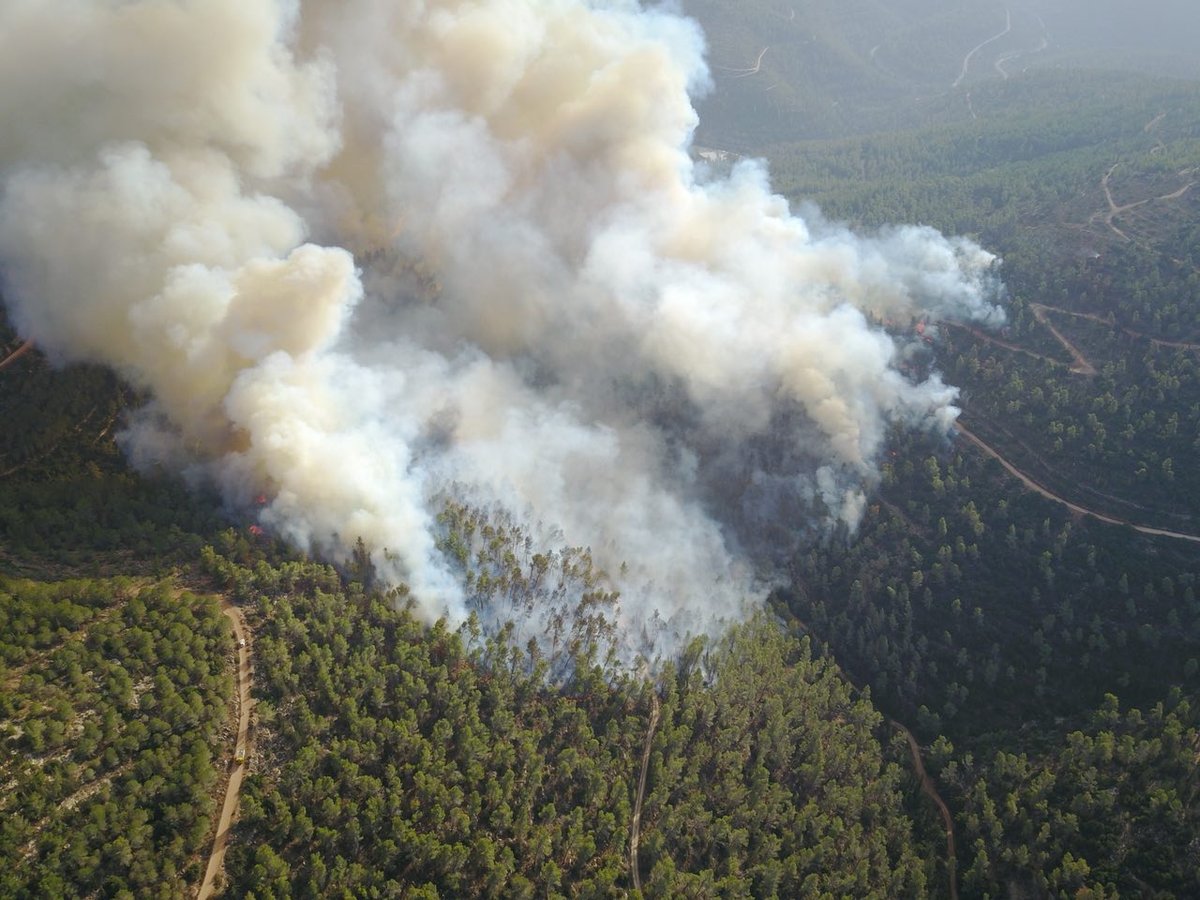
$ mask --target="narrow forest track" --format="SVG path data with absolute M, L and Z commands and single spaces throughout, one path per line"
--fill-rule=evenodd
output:
M 742 78 L 757 74 L 761 71 L 762 60 L 770 49 L 770 46 L 765 46 L 759 53 L 753 65 L 746 67 L 736 67 L 714 66 L 719 70 L 730 73 L 730 77 L 737 78 Z
M 39 452 L 14 465 L 0 471 L 0 478 L 5 478 L 47 458 L 70 436 L 79 434 L 100 408 L 94 405 L 91 410 L 78 420 L 71 431 L 63 435 Z M 35 348 L 34 340 L 30 339 L 24 342 L 0 361 L 0 371 L 10 366 Z M 114 413 L 94 440 L 93 444 L 106 434 L 116 419 L 118 413 Z
M 1117 324 L 1115 318 L 1111 313 L 1107 316 L 1061 308 L 1039 303 L 1030 303 L 1030 308 L 1037 322 L 1047 329 L 1072 357 L 1074 363 L 1067 368 L 1071 373 L 1091 377 L 1097 376 L 1099 370 L 1095 366 L 1077 346 L 1063 335 L 1052 323 L 1047 314 L 1052 312 L 1096 322 L 1118 330 L 1122 333 L 1157 346 L 1200 352 L 1200 343 L 1156 338 L 1145 333 Z M 1014 352 L 1058 366 L 1066 366 L 1064 362 L 1021 346 L 988 333 L 977 327 L 960 322 L 944 321 L 943 325 L 964 330 L 978 339 Z
M 1104 213 L 1096 215 L 1103 215 L 1105 223 L 1118 237 L 1125 241 L 1131 240 L 1127 234 L 1114 224 L 1114 217 L 1130 207 L 1118 207 L 1113 197 L 1109 183 L 1112 175 L 1119 166 L 1119 162 L 1113 164 L 1101 179 L 1101 186 L 1107 202 L 1108 208 Z
M 1097 375 L 1097 370 L 1082 352 L 1057 329 L 1049 319 L 1046 313 L 1050 308 L 1039 303 L 1031 303 L 1030 308 L 1036 320 L 1047 329 L 1065 348 L 1075 361 L 1075 365 L 1069 371 L 1091 377 Z
M 91 628 L 110 619 L 115 615 L 123 611 L 130 598 L 118 599 L 111 605 L 101 609 L 89 619 L 81 624 L 76 632 L 55 644 L 36 651 L 24 662 L 6 671 L 4 680 L 0 684 L 0 690 L 9 691 L 17 688 L 21 680 L 31 668 L 40 668 L 45 666 L 52 655 L 61 650 L 72 641 L 85 641 Z M 145 579 L 138 579 L 140 583 Z
M 221 598 L 221 612 L 231 620 L 238 651 L 237 684 L 237 696 L 239 715 L 234 751 L 230 756 L 232 769 L 227 785 L 224 802 L 216 827 L 214 840 L 203 880 L 197 894 L 198 900 L 204 900 L 213 894 L 217 875 L 222 870 L 229 832 L 236 811 L 247 762 L 237 763 L 235 753 L 240 748 L 244 748 L 248 761 L 250 752 L 248 741 L 250 716 L 253 702 L 250 687 L 252 643 L 248 639 L 248 631 L 240 609 L 232 604 L 227 598 Z
M 1155 338 L 1140 332 L 1127 328 L 1120 329 L 1125 333 L 1132 336 L 1142 338 L 1155 345 L 1160 346 L 1193 351 L 1200 351 L 1200 343 Z
M 71 430 L 60 436 L 39 453 L 34 454 L 22 461 L 0 472 L 0 478 L 6 478 L 36 463 L 43 461 L 53 453 L 69 438 L 80 433 L 100 408 L 94 405 L 89 412 L 78 420 Z M 106 426 L 100 433 L 97 438 L 102 437 L 111 424 L 110 420 L 110 425 Z
M 36 854 L 38 842 L 41 838 L 50 820 L 54 815 L 73 810 L 81 803 L 126 775 L 134 768 L 135 760 L 129 759 L 116 768 L 106 772 L 78 787 L 74 792 L 46 811 L 45 815 L 36 821 L 29 823 L 30 839 L 18 849 L 23 862 L 28 860 Z M 91 762 L 90 768 L 98 767 L 100 760 L 96 759 Z M 65 754 L 58 759 L 67 759 Z
M 1118 325 L 1114 315 L 1110 313 L 1106 316 L 1042 304 L 1032 304 L 1044 310 L 1091 321 L 1117 329 L 1123 333 L 1132 337 L 1144 340 L 1154 345 L 1196 351 L 1200 351 L 1200 343 L 1156 338 L 1146 333 L 1127 327 Z
M 1044 32 L 1037 47 L 1030 50 L 1018 50 L 1003 54 L 994 61 L 994 69 L 999 73 L 1003 80 L 1007 80 L 1011 77 L 1005 66 L 1013 61 L 1024 56 L 1035 55 L 1044 51 L 1049 47 L 1049 42 Z
M 946 321 L 941 324 L 966 331 L 978 339 L 1020 354 L 1058 366 L 1068 366 L 1064 361 L 1053 358 L 1002 339 L 988 333 L 977 327 L 960 322 Z
M 0 370 L 4 369 L 16 361 L 31 350 L 35 344 L 32 340 L 25 340 L 22 344 L 0 361 Z
M 933 800 L 941 815 L 946 833 L 947 849 L 947 866 L 949 889 L 951 900 L 958 900 L 956 871 L 957 861 L 953 820 L 950 810 L 938 792 L 934 783 L 925 768 L 919 743 L 908 728 L 894 719 L 889 719 L 890 724 L 904 735 L 909 746 L 922 791 Z
M 651 688 L 651 710 L 642 757 L 640 776 L 631 823 L 630 850 L 630 866 L 631 878 L 635 889 L 640 892 L 641 887 L 638 857 L 640 838 L 641 817 L 653 739 L 660 719 L 660 702 L 656 691 Z
M 887 717 L 887 722 L 903 734 L 908 744 L 917 776 L 922 790 L 936 805 L 941 816 L 946 835 L 948 884 L 951 900 L 957 900 L 957 859 L 953 817 L 949 808 L 938 791 L 935 783 L 925 768 L 920 745 L 909 729 L 894 718 Z M 850 670 L 839 664 L 839 668 L 843 677 L 861 696 L 866 694 L 866 687 Z M 828 647 L 833 646 L 825 641 L 804 621 L 795 618 L 795 623 L 801 631 Z
M 1004 29 L 981 42 L 967 52 L 963 59 L 959 75 L 951 85 L 952 89 L 957 88 L 967 77 L 971 60 L 974 55 L 989 44 L 1007 35 L 1011 30 L 1011 11 L 1006 9 L 1006 25 Z
M 1113 164 L 1101 178 L 1101 185 L 1107 205 L 1107 209 L 1093 215 L 1089 221 L 1093 223 L 1099 219 L 1119 237 L 1126 242 L 1132 242 L 1132 238 L 1114 223 L 1115 218 L 1129 211 L 1153 202 L 1166 201 L 1179 199 L 1198 183 L 1191 180 L 1173 192 L 1120 205 L 1116 203 L 1110 185 L 1111 177 L 1121 164 L 1118 162 Z M 1147 129 L 1151 127 L 1157 119 L 1148 124 Z M 1185 171 L 1179 174 L 1189 174 Z
M 1200 543 L 1200 535 L 1198 535 L 1136 524 L 1128 520 L 1112 516 L 1078 505 L 1055 493 L 1038 482 L 1003 457 L 999 452 L 968 429 L 960 422 L 957 427 L 959 433 L 989 456 L 997 460 L 1005 470 L 1015 477 L 1028 489 L 1062 505 L 1074 513 L 1091 517 L 1108 524 L 1127 526 L 1141 533 L 1153 536 L 1164 536 L 1196 543 Z

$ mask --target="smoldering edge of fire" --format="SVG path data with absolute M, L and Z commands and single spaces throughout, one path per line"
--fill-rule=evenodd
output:
M 946 431 L 956 417 L 956 391 L 936 375 L 914 382 L 900 370 L 913 338 L 876 324 L 934 319 L 1002 320 L 994 257 L 969 240 L 910 225 L 859 235 L 773 195 L 762 163 L 740 162 L 726 178 L 696 167 L 687 153 L 697 118 L 690 99 L 709 85 L 702 34 L 691 20 L 628 0 L 430 0 L 424 3 L 145 0 L 48 4 L 19 0 L 0 9 L 0 263 L 11 319 L 55 359 L 103 361 L 154 397 L 121 436 L 132 461 L 208 482 L 270 532 L 332 560 L 345 560 L 361 535 L 384 576 L 410 585 L 425 615 L 462 621 L 473 607 L 460 565 L 439 549 L 439 511 L 447 496 L 514 517 L 539 545 L 587 546 L 621 591 L 618 644 L 625 655 L 650 630 L 667 653 L 674 637 L 715 630 L 761 596 L 771 559 L 798 537 L 859 520 L 885 432 L 894 423 Z M 549 609 L 528 609 L 530 623 L 546 619 Z

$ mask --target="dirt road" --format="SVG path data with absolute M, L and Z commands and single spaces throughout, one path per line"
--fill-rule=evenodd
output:
M 1095 322 L 1118 330 L 1122 333 L 1148 342 L 1152 345 L 1200 352 L 1200 343 L 1157 338 L 1125 326 L 1118 326 L 1112 314 L 1105 316 L 1038 303 L 1031 303 L 1030 308 L 1037 322 L 1045 327 L 1073 358 L 1074 362 L 1069 368 L 1070 372 L 1091 377 L 1099 372 L 1077 346 L 1072 343 L 1052 324 L 1047 314 L 1052 312 Z M 1004 340 L 977 327 L 960 322 L 945 321 L 940 324 L 966 331 L 978 339 L 1009 350 L 1056 365 L 1066 365 L 1060 361 Z
M 1039 309 L 1058 313 L 1095 322 L 1116 329 L 1129 336 L 1147 341 L 1153 345 L 1195 351 L 1200 351 L 1200 343 L 1156 338 L 1145 332 L 1139 331 L 1126 326 L 1118 326 L 1111 311 L 1107 316 L 1101 316 L 1097 314 L 1051 306 L 1044 304 L 1032 304 Z
M 240 790 L 246 769 L 245 763 L 239 764 L 233 761 L 236 748 L 245 748 L 248 755 L 250 750 L 247 743 L 250 715 L 252 707 L 250 684 L 251 648 L 246 627 L 240 610 L 226 599 L 222 599 L 221 610 L 231 621 L 238 646 L 237 686 L 239 717 L 235 747 L 230 754 L 230 761 L 234 767 L 229 778 L 225 799 L 217 826 L 213 846 L 203 880 L 198 893 L 198 900 L 204 900 L 213 894 L 216 876 L 222 870 L 229 829 L 236 812 Z
M 938 808 L 943 820 L 947 842 L 947 859 L 949 886 L 951 900 L 957 900 L 956 849 L 952 816 L 948 807 L 941 797 L 924 766 L 920 746 L 911 732 L 901 723 L 893 719 L 889 719 L 890 724 L 902 733 L 907 740 L 921 786 L 923 792 L 932 799 Z
M 1113 174 L 1120 165 L 1119 161 L 1113 164 L 1101 179 L 1101 185 L 1108 207 L 1106 211 L 1094 214 L 1088 222 L 1093 222 L 1102 218 L 1104 222 L 1118 237 L 1127 242 L 1132 240 L 1129 235 L 1115 224 L 1116 217 L 1137 208 L 1152 202 L 1174 200 L 1180 198 L 1198 183 L 1192 180 L 1175 191 L 1155 197 L 1149 198 L 1120 205 L 1116 203 L 1110 185 L 1110 180 Z M 1146 126 L 1147 130 L 1152 127 L 1156 119 Z
M 961 322 L 945 321 L 938 324 L 965 331 L 980 340 L 1035 359 L 1041 360 L 1056 366 L 1067 366 L 1065 362 L 1023 347 L 1009 341 L 1004 340 L 977 327 Z
M 1031 303 L 1030 308 L 1037 322 L 1044 326 L 1063 346 L 1075 361 L 1075 365 L 1070 368 L 1071 372 L 1091 377 L 1097 375 L 1097 370 L 1079 349 L 1060 332 L 1049 319 L 1047 312 L 1050 308 L 1038 303 Z
M 1128 526 L 1141 533 L 1156 536 L 1162 536 L 1200 543 L 1200 535 L 1196 535 L 1134 524 L 1127 520 L 1107 515 L 1078 505 L 1054 493 L 1017 468 L 1003 457 L 1000 453 L 960 423 L 956 426 L 960 434 L 988 455 L 997 460 L 1003 468 L 1019 480 L 1028 489 L 1065 506 L 1074 513 L 1091 517 L 1109 524 Z
M 0 370 L 6 368 L 28 352 L 33 348 L 33 340 L 27 340 L 0 361 Z
M 734 67 L 716 66 L 714 67 L 726 72 L 731 73 L 731 77 L 736 78 L 747 77 L 751 75 L 758 74 L 761 70 L 762 61 L 771 47 L 767 46 L 760 51 L 753 65 L 746 67 Z
M 638 852 L 640 840 L 640 828 L 641 816 L 653 739 L 660 718 L 660 702 L 656 692 L 651 688 L 652 708 L 643 753 L 638 791 L 636 797 L 631 823 L 630 854 L 630 863 L 631 877 L 636 890 L 641 891 Z
M 1010 33 L 1012 24 L 1010 10 L 1006 10 L 1006 24 L 1004 29 L 981 42 L 967 52 L 963 59 L 959 75 L 951 85 L 952 89 L 957 88 L 967 77 L 971 60 L 974 55 L 989 44 L 1002 38 Z
M 1036 16 L 1042 28 L 1042 33 L 1037 46 L 1030 50 L 1021 50 L 1011 51 L 1000 56 L 994 61 L 994 68 L 1001 76 L 1003 80 L 1008 80 L 1010 76 L 1006 68 L 1007 64 L 1023 56 L 1035 55 L 1044 51 L 1050 46 L 1044 22 L 1040 16 Z M 1027 71 L 1027 67 L 1021 71 Z

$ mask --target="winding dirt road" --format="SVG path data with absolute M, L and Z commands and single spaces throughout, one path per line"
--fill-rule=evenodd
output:
M 250 686 L 251 662 L 251 650 L 246 626 L 240 610 L 223 597 L 221 604 L 222 611 L 231 621 L 238 646 L 237 686 L 239 717 L 235 748 L 245 748 L 248 755 L 250 750 L 247 742 L 252 701 Z M 246 770 L 246 764 L 234 762 L 228 783 L 224 803 L 217 825 L 213 846 L 203 880 L 197 896 L 199 900 L 204 900 L 213 894 L 216 877 L 222 868 L 230 827 L 236 812 L 241 787 Z
M 981 42 L 967 52 L 962 62 L 960 73 L 951 86 L 953 90 L 957 88 L 967 77 L 971 60 L 974 55 L 989 44 L 1002 38 L 1010 33 L 1012 25 L 1011 10 L 1006 10 L 1006 24 L 1004 29 Z
M 957 427 L 959 433 L 989 456 L 997 460 L 1005 470 L 1015 477 L 1028 489 L 1037 493 L 1046 498 L 1061 504 L 1076 514 L 1088 516 L 1109 524 L 1127 526 L 1141 533 L 1154 536 L 1164 536 L 1196 543 L 1200 543 L 1200 535 L 1191 534 L 1139 525 L 1124 519 L 1116 518 L 1076 504 L 1054 493 L 1020 470 L 1007 460 L 995 449 L 969 430 L 960 422 Z
M 751 75 L 758 74 L 761 70 L 762 61 L 771 47 L 767 46 L 760 51 L 753 66 L 736 68 L 717 66 L 715 68 L 731 73 L 731 77 L 736 78 L 747 77 Z
M 656 691 L 652 689 L 651 696 L 652 706 L 643 753 L 639 783 L 631 824 L 630 851 L 630 863 L 631 879 L 636 890 L 641 891 L 638 857 L 641 816 L 653 739 L 660 718 L 660 702 Z
M 893 719 L 889 719 L 890 724 L 904 735 L 909 746 L 922 791 L 933 800 L 942 817 L 946 834 L 947 846 L 947 864 L 950 896 L 952 900 L 957 900 L 956 851 L 954 830 L 952 816 L 947 805 L 941 797 L 925 768 L 919 744 L 907 727 Z
M 1011 51 L 1000 56 L 994 61 L 994 68 L 1004 81 L 1011 77 L 1005 66 L 1013 61 L 1024 56 L 1041 53 L 1049 47 L 1049 42 L 1045 32 L 1045 23 L 1041 22 L 1043 33 L 1037 46 L 1030 50 L 1021 50 Z

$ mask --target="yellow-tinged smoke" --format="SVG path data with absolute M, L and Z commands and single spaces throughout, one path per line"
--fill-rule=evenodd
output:
M 504 508 L 591 550 L 612 572 L 627 561 L 622 617 L 632 634 L 656 616 L 682 634 L 737 614 L 756 586 L 745 548 L 760 537 L 856 520 L 889 422 L 948 428 L 956 392 L 935 378 L 914 384 L 897 371 L 899 347 L 869 319 L 911 316 L 1002 318 L 990 299 L 992 257 L 971 242 L 908 226 L 865 237 L 788 210 L 757 163 L 740 163 L 728 178 L 707 178 L 689 159 L 693 94 L 707 85 L 702 36 L 689 20 L 626 0 L 455 0 L 308 2 L 266 0 L 6 0 L 0 15 L 0 259 L 11 312 L 21 331 L 57 357 L 107 362 L 154 396 L 123 437 L 136 463 L 165 464 L 214 481 L 235 506 L 269 489 L 261 521 L 300 546 L 343 559 L 361 535 L 389 576 L 408 581 L 428 614 L 463 618 L 467 602 L 453 565 L 436 550 L 436 503 L 447 493 Z

